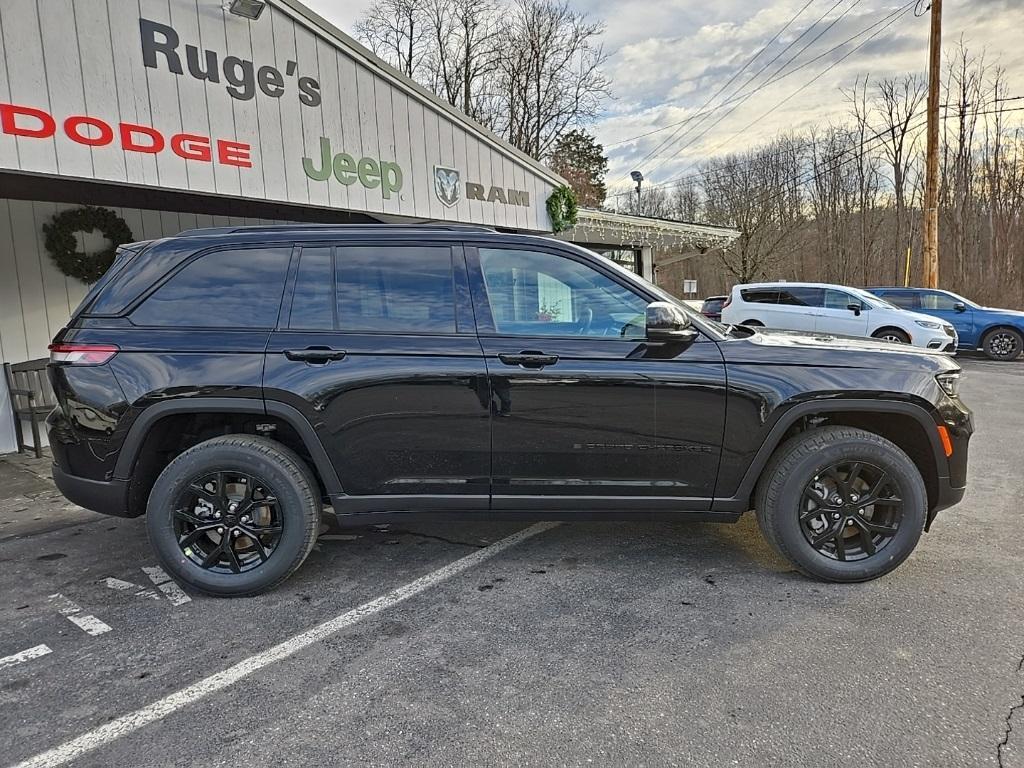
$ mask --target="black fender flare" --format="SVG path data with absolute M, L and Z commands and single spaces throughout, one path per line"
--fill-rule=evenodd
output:
M 320 439 L 307 419 L 295 408 L 285 403 L 254 398 L 210 397 L 189 397 L 169 400 L 146 407 L 136 418 L 130 427 L 120 450 L 114 470 L 114 479 L 130 480 L 145 438 L 154 425 L 161 419 L 174 414 L 224 412 L 276 417 L 289 424 L 299 436 L 313 460 L 316 469 L 329 496 L 343 493 L 337 473 Z
M 939 422 L 923 407 L 914 403 L 894 400 L 848 399 L 830 399 L 805 401 L 786 408 L 779 418 L 775 421 L 747 469 L 734 495 L 726 498 L 716 498 L 713 504 L 715 511 L 746 511 L 748 502 L 763 471 L 772 455 L 782 442 L 786 433 L 797 421 L 805 416 L 845 411 L 894 413 L 910 416 L 921 425 L 932 448 L 937 476 L 940 480 L 948 476 L 947 460 L 937 429 Z

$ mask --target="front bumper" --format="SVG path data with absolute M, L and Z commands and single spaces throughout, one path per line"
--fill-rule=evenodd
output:
M 52 475 L 57 488 L 69 501 L 86 509 L 104 514 L 122 517 L 132 517 L 128 510 L 128 480 L 110 480 L 104 481 L 85 478 L 65 472 L 56 462 L 52 466 Z
M 954 354 L 960 341 L 954 328 L 946 327 L 939 329 L 930 329 L 919 327 L 913 331 L 913 344 L 927 349 L 941 351 L 950 355 Z

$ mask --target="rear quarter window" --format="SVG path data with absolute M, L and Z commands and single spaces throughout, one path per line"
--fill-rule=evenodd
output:
M 273 328 L 277 321 L 291 250 L 290 246 L 221 250 L 207 253 L 188 263 L 150 294 L 130 315 L 131 323 L 141 326 L 233 328 Z
M 743 301 L 750 303 L 777 304 L 779 301 L 780 290 L 776 289 L 742 289 L 740 293 Z

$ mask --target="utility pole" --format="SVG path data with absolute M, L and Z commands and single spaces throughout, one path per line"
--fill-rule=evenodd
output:
M 938 246 L 938 209 L 939 187 L 938 159 L 939 145 L 939 114 L 941 51 L 941 22 L 942 0 L 931 0 L 931 19 L 928 74 L 929 82 L 927 108 L 927 139 L 923 229 L 922 233 L 923 255 L 923 282 L 925 287 L 937 289 L 939 277 Z

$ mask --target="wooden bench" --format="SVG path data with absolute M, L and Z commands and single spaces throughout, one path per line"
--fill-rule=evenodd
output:
M 40 424 L 44 422 L 47 416 L 56 407 L 56 400 L 46 374 L 47 357 L 16 364 L 7 363 L 4 367 L 14 418 L 16 436 L 19 453 L 32 447 L 37 458 L 41 458 L 42 452 L 40 433 Z M 30 422 L 34 445 L 25 444 L 22 424 L 22 420 Z

